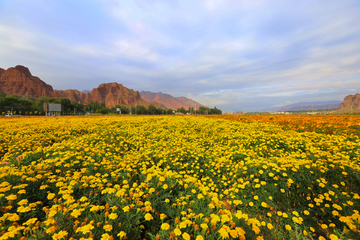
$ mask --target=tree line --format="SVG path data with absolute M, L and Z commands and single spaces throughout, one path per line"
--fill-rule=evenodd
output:
M 117 105 L 114 107 L 106 107 L 104 103 L 95 102 L 85 103 L 80 103 L 75 101 L 71 101 L 67 98 L 58 98 L 42 97 L 38 98 L 32 97 L 25 99 L 21 96 L 8 96 L 3 92 L 0 93 L 0 114 L 4 115 L 7 113 L 12 113 L 15 115 L 44 115 L 43 104 L 46 103 L 60 103 L 61 105 L 62 115 L 74 115 L 90 113 L 107 114 L 115 113 L 128 114 L 151 115 L 170 115 L 175 113 L 172 109 L 162 109 L 150 104 L 147 108 L 143 106 L 139 105 L 135 107 L 129 107 Z M 221 111 L 215 107 L 209 109 L 204 107 L 200 107 L 195 112 L 194 108 L 190 108 L 186 111 L 183 107 L 176 110 L 184 114 L 221 114 Z

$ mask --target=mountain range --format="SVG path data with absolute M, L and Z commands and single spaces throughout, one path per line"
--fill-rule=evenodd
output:
M 39 77 L 33 76 L 28 68 L 17 64 L 17 66 L 8 68 L 7 70 L 0 68 L 0 92 L 2 91 L 9 95 L 17 95 L 25 97 L 33 97 L 37 98 L 41 97 L 68 98 L 73 101 L 90 103 L 93 102 L 105 103 L 105 107 L 113 107 L 117 105 L 130 106 L 140 105 L 147 107 L 151 104 L 158 108 L 171 109 L 175 110 L 182 107 L 187 110 L 191 107 L 198 109 L 199 107 L 204 105 L 185 97 L 174 97 L 168 94 L 145 91 L 140 92 L 127 88 L 121 84 L 115 82 L 111 83 L 104 83 L 91 90 L 80 91 L 75 89 L 59 90 L 54 90 L 52 86 L 42 81 Z
M 342 102 L 340 101 L 328 101 L 326 102 L 300 102 L 288 105 L 281 107 L 278 111 L 284 112 L 285 111 L 309 111 L 313 110 L 332 109 L 339 109 Z

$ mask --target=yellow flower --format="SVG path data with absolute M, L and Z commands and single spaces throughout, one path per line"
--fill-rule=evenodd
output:
M 65 238 L 68 234 L 68 232 L 66 231 L 62 231 L 62 230 L 59 232 L 54 234 L 52 237 L 54 240 L 61 239 Z
M 231 231 L 230 229 L 230 234 L 232 238 L 237 238 L 238 236 L 238 232 L 236 230 L 232 229 Z
M 82 227 L 77 228 L 76 231 L 77 232 L 82 232 L 84 234 L 90 233 L 91 231 L 94 227 L 92 224 L 88 224 Z
M 85 196 L 84 196 L 80 198 L 80 201 L 83 202 L 87 201 L 89 199 Z
M 29 202 L 28 201 L 27 199 L 23 199 L 16 204 L 21 205 L 25 205 Z
M 202 223 L 201 225 L 200 223 L 200 227 L 205 230 L 208 229 L 208 225 L 206 223 Z
M 168 187 L 167 183 L 166 185 L 165 183 L 163 186 L 163 189 L 167 189 Z
M 338 240 L 339 239 L 336 235 L 332 234 L 328 237 L 332 240 Z
M 204 239 L 202 235 L 198 235 L 196 238 L 196 240 L 204 240 Z
M 118 217 L 117 213 L 113 213 L 109 214 L 108 218 L 109 216 L 109 220 L 110 218 L 112 220 L 118 218 Z
M 81 211 L 78 209 L 76 209 L 72 211 L 71 216 L 75 217 L 76 218 L 81 215 Z
M 164 223 L 161 225 L 161 229 L 166 230 L 167 230 L 171 227 L 170 226 L 168 223 Z
M 261 205 L 262 207 L 266 208 L 267 206 L 268 205 L 264 202 L 262 202 Z
M 229 238 L 229 235 L 227 231 L 223 228 L 222 228 L 217 232 L 219 232 L 222 238 L 222 239 Z
M 13 200 L 17 199 L 17 196 L 13 194 L 8 195 L 10 196 L 6 196 L 6 199 L 10 201 Z
M 167 217 L 166 214 L 162 214 L 164 213 L 160 214 L 160 219 L 162 220 Z
M 31 225 L 35 224 L 35 223 L 37 220 L 37 218 L 32 218 L 30 219 L 24 223 L 22 224 L 25 225 Z
M 52 199 L 56 196 L 55 195 L 54 193 L 49 193 L 47 197 L 47 199 L 51 200 Z
M 177 236 L 181 235 L 182 232 L 181 231 L 179 228 L 175 228 L 174 231 L 175 235 Z
M 103 229 L 108 232 L 109 230 L 110 232 L 113 228 L 113 226 L 109 224 L 107 224 L 103 226 Z
M 305 210 L 304 213 L 305 215 L 309 215 L 310 214 L 309 211 Z
M 126 236 L 126 233 L 124 231 L 120 231 L 117 235 L 119 238 L 120 236 L 120 240 L 121 239 Z
M 130 207 L 128 206 L 126 206 L 122 208 L 124 212 L 128 212 L 130 209 Z
M 186 240 L 190 240 L 190 235 L 189 234 L 185 232 L 185 233 L 182 234 L 183 239 Z
M 288 225 L 285 225 L 285 228 L 289 231 L 292 229 L 290 225 L 286 224 Z
M 145 214 L 145 218 L 144 216 L 145 220 L 149 221 L 153 219 L 152 215 L 149 213 Z
M 107 233 L 103 234 L 102 233 L 101 240 L 112 240 L 112 236 L 111 236 Z

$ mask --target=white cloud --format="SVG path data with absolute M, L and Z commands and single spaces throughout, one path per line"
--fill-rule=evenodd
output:
M 14 27 L 15 26 L 0 25 L 0 46 L 1 44 L 0 52 L 3 54 L 9 53 L 11 51 L 15 50 L 34 51 L 38 51 L 40 50 L 39 46 L 37 46 L 36 42 L 38 38 L 38 36 L 34 33 Z

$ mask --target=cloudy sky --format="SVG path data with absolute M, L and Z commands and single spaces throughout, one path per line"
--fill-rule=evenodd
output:
M 342 101 L 346 95 L 360 92 L 360 0 L 296 0 L 292 1 L 274 0 L 181 0 L 177 1 L 163 0 L 124 1 L 120 0 L 77 1 L 69 0 L 50 1 L 46 0 L 0 0 L 0 67 L 5 69 L 19 65 L 27 66 L 32 73 L 57 89 L 91 90 L 102 83 L 117 82 L 131 89 L 166 93 L 176 96 L 185 96 L 211 107 L 216 106 L 224 111 L 257 111 L 257 102 L 261 110 L 272 109 L 296 102 L 312 102 L 336 100 Z

